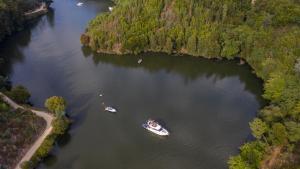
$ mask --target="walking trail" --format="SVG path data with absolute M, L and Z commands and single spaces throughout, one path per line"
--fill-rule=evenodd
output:
M 23 108 L 25 107 L 21 106 L 12 100 L 1 92 L 0 91 L 0 96 L 3 100 L 5 102 L 10 105 L 13 109 L 26 109 L 31 111 L 36 115 L 43 118 L 46 122 L 46 128 L 45 130 L 34 143 L 22 158 L 18 163 L 15 169 L 21 169 L 21 164 L 26 161 L 29 161 L 34 154 L 41 145 L 45 139 L 49 134 L 51 134 L 53 128 L 52 123 L 52 122 L 54 118 L 52 115 L 44 111 L 40 111 L 28 108 Z

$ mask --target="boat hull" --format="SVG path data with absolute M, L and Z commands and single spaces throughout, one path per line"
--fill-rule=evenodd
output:
M 168 136 L 169 134 L 169 132 L 164 128 L 163 128 L 160 130 L 159 131 L 151 128 L 146 124 L 141 125 L 144 126 L 142 127 L 153 133 L 161 136 Z

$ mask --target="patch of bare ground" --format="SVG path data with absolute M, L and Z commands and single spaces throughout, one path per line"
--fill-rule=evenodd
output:
M 275 165 L 277 162 L 281 152 L 282 147 L 278 147 L 280 146 L 272 148 L 271 148 L 269 153 L 268 154 L 267 158 L 262 162 L 262 164 L 261 169 L 274 169 Z
M 7 110 L 3 111 L 4 110 L 0 111 L 0 167 L 9 169 L 14 168 L 21 159 L 30 148 L 33 142 L 42 134 L 46 127 L 46 121 L 42 118 L 37 116 L 33 113 L 29 111 L 25 111 L 20 109 L 14 110 L 7 107 Z M 1 100 L 1 104 L 5 104 Z
M 300 169 L 300 145 L 297 145 L 294 149 L 293 153 L 289 151 L 280 146 L 272 148 L 268 154 L 263 162 L 262 161 L 261 169 Z

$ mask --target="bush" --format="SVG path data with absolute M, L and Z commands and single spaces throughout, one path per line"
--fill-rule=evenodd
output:
M 247 162 L 239 155 L 238 156 L 230 157 L 229 162 L 228 160 L 229 169 L 251 169 L 251 168 Z
M 52 112 L 54 112 L 55 113 L 57 117 L 59 117 L 63 116 L 66 108 L 66 100 L 65 102 L 64 98 L 57 96 L 53 96 L 49 98 L 45 101 L 45 107 Z
M 24 104 L 29 102 L 28 101 L 31 95 L 25 87 L 18 85 L 20 86 L 13 87 L 12 90 L 7 92 L 7 95 L 16 102 L 20 104 Z
M 61 118 L 55 118 L 55 120 L 53 122 L 53 128 L 52 133 L 48 136 L 47 137 L 42 144 L 35 153 L 30 160 L 30 161 L 25 162 L 24 165 L 20 166 L 23 168 L 21 169 L 32 169 L 37 165 L 39 161 L 48 156 L 49 153 L 53 147 L 53 146 L 55 142 L 56 138 L 64 134 L 67 130 L 70 123 L 70 121 L 65 117 Z
M 245 144 L 240 148 L 241 152 L 241 158 L 245 160 L 251 166 L 249 167 L 257 169 L 260 167 L 260 163 L 263 158 L 264 152 L 265 154 L 266 145 L 263 143 L 259 141 L 256 141 L 248 143 Z

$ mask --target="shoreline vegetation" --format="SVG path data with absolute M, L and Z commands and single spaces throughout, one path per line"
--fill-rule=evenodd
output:
M 14 32 L 21 31 L 24 27 L 28 21 L 46 13 L 47 13 L 48 9 L 48 8 L 52 2 L 52 0 L 0 0 L 0 22 L 1 20 L 0 29 L 0 42 L 2 41 L 8 36 L 12 35 Z
M 39 162 L 49 154 L 57 138 L 66 133 L 70 124 L 70 120 L 65 116 L 66 102 L 62 97 L 54 96 L 47 99 L 45 103 L 45 106 L 49 111 L 42 110 L 34 108 L 28 105 L 28 100 L 30 95 L 26 88 L 19 86 L 11 88 L 10 83 L 2 80 L 6 78 L 1 78 L 0 85 L 0 122 L 6 125 L 0 128 L 3 132 L 0 136 L 0 144 L 6 148 L 0 151 L 1 158 L 0 159 L 1 164 L 0 168 L 9 169 L 15 168 L 16 169 L 31 169 L 36 167 Z
M 46 127 L 46 123 L 43 118 L 37 116 L 29 110 L 21 109 L 14 109 L 1 98 L 0 99 L 0 115 L 1 113 L 0 121 L 1 125 L 0 130 L 1 131 L 0 138 L 0 144 L 1 148 L 0 153 L 0 168 L 6 169 L 10 169 L 14 168 L 30 148 L 32 143 L 33 142 L 38 139 L 38 138 L 45 129 Z M 0 96 L 2 96 L 1 92 Z
M 99 53 L 120 54 L 137 54 L 145 52 L 160 52 L 186 54 L 197 57 L 230 59 L 239 58 L 249 64 L 257 76 L 264 81 L 264 91 L 263 98 L 269 100 L 269 104 L 260 110 L 254 120 L 248 124 L 256 140 L 245 144 L 240 147 L 240 154 L 230 158 L 228 164 L 230 169 L 280 169 L 297 169 L 300 165 L 300 154 L 299 150 L 300 142 L 300 2 L 292 0 L 262 0 L 258 1 L 244 0 L 239 1 L 227 0 L 206 0 L 202 1 L 188 0 L 114 0 L 116 5 L 111 12 L 104 13 L 99 15 L 89 23 L 85 33 L 80 38 L 82 44 L 89 47 Z
M 25 162 L 21 164 L 21 169 L 32 169 L 36 167 L 41 160 L 48 156 L 54 145 L 57 138 L 65 134 L 67 131 L 71 123 L 70 119 L 66 116 L 65 112 L 66 106 L 66 101 L 61 97 L 55 96 L 51 96 L 53 97 L 48 98 L 45 103 L 45 107 L 53 114 L 54 118 L 51 124 L 52 125 L 52 129 L 51 133 L 49 133 L 41 145 L 35 152 L 29 161 L 25 161 Z

